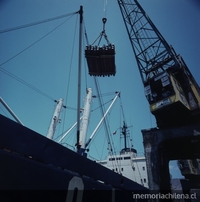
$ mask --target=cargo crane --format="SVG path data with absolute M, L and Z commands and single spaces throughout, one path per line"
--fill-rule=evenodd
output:
M 163 128 L 171 126 L 179 126 L 196 122 L 200 119 L 200 89 L 198 85 L 183 59 L 180 55 L 178 55 L 172 47 L 166 41 L 140 5 L 137 0 L 118 0 L 119 7 L 124 21 L 137 63 L 144 87 L 145 95 L 149 103 L 151 113 L 155 116 L 158 128 Z
M 200 124 L 200 88 L 187 66 L 182 57 L 176 53 L 172 46 L 169 45 L 156 27 L 147 15 L 137 0 L 118 0 L 119 6 L 131 44 L 136 60 L 137 64 L 144 87 L 145 95 L 149 103 L 151 112 L 155 117 L 161 135 L 163 130 L 170 127 L 171 129 L 183 126 L 189 126 L 191 124 Z M 192 159 L 178 159 L 178 166 L 182 174 L 185 178 L 193 181 L 200 176 L 200 160 L 193 155 Z M 161 179 L 161 175 L 155 173 L 155 175 L 151 175 L 149 180 L 150 182 L 157 178 Z M 165 184 L 166 180 L 162 178 L 161 184 Z M 149 169 L 151 174 L 151 166 L 149 161 Z M 155 172 L 162 173 L 159 169 Z M 150 188 L 154 187 L 154 182 L 150 187 Z M 162 136 L 163 141 L 166 138 Z M 156 156 L 157 160 L 160 157 Z M 147 142 L 151 142 L 149 139 Z

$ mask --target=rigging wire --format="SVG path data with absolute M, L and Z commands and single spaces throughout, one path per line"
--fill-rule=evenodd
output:
M 107 119 L 105 116 L 104 125 L 105 127 L 107 140 L 109 148 L 108 148 L 111 153 L 113 154 L 114 149 L 113 151 L 112 147 L 113 141 L 111 140 L 112 138 L 110 136 L 111 132 L 109 131 L 110 129 L 108 126 Z M 102 109 L 101 110 L 102 116 L 104 115 L 104 110 L 105 112 L 104 108 L 105 102 L 103 105 L 102 102 L 102 98 L 103 94 L 102 94 L 100 93 L 100 89 L 97 78 L 95 76 L 94 78 L 95 84 L 97 92 L 98 95 L 94 97 L 96 98 L 97 96 L 99 99 L 100 107 L 97 107 Z M 85 39 L 88 46 L 89 44 L 89 42 L 86 30 L 85 22 L 84 24 L 84 29 Z M 102 31 L 100 35 L 93 43 L 93 44 L 100 38 L 99 44 L 100 42 L 102 37 L 105 31 L 104 29 L 103 32 Z M 106 9 L 107 1 L 105 1 L 104 6 L 104 10 L 106 13 Z M 105 94 L 104 95 L 106 96 L 110 95 L 112 93 L 107 93 Z M 93 111 L 97 109 L 98 108 L 95 109 L 91 111 Z M 87 81 L 86 79 L 86 83 L 87 85 Z M 113 91 L 112 94 L 114 94 Z
M 94 145 L 95 150 L 98 156 L 98 159 L 101 159 L 101 155 L 99 154 L 99 151 L 95 143 L 95 141 L 93 140 L 93 145 Z M 90 149 L 90 146 L 89 146 L 89 149 Z M 105 140 L 105 139 L 104 139 Z M 105 141 L 104 142 L 105 142 Z
M 136 156 L 132 156 L 130 152 L 130 163 L 133 169 L 135 167 L 135 163 L 139 174 L 139 175 L 141 182 L 143 185 L 144 187 L 144 185 L 141 174 L 139 166 L 137 161 Z M 121 100 L 121 96 L 120 99 L 120 105 L 123 118 L 124 121 L 125 119 L 125 117 L 123 107 Z M 132 144 L 132 140 L 129 139 L 129 146 L 127 146 L 131 149 L 133 145 Z M 132 161 L 132 157 L 135 158 L 136 161 L 134 161 L 136 162 Z M 134 176 L 136 182 L 136 177 L 134 174 Z
M 87 77 L 88 79 L 87 72 L 86 58 L 84 58 L 84 71 L 85 75 L 83 76 L 85 76 L 86 90 L 87 92 L 88 85 L 88 81 Z M 86 47 L 86 43 L 88 45 L 89 44 L 87 36 L 85 23 L 83 19 L 83 23 L 84 27 L 85 39 L 82 35 L 83 39 L 84 47 Z M 84 53 L 84 50 L 83 51 Z
M 89 45 L 89 42 L 86 30 L 85 22 L 83 20 L 84 27 L 84 31 L 86 42 L 87 45 Z
M 74 13 L 65 14 L 60 16 L 54 17 L 39 21 L 35 22 L 22 25 L 6 29 L 2 30 L 0 30 L 0 34 L 12 31 L 15 31 L 16 30 L 25 28 L 37 25 L 44 23 L 45 23 L 56 20 L 70 16 L 71 16 L 78 13 L 79 12 L 72 12 Z
M 121 96 L 120 97 L 120 104 L 122 115 L 124 121 L 126 122 L 124 111 L 122 103 Z
M 99 102 L 100 103 L 102 116 L 104 115 L 104 111 L 105 111 L 103 107 L 102 101 L 100 96 L 99 96 L 100 94 L 100 90 L 97 78 L 95 76 L 94 78 L 95 84 L 97 91 L 97 93 L 99 97 Z M 107 121 L 106 116 L 103 122 L 105 126 L 106 134 L 107 134 L 108 144 L 112 143 L 111 142 L 109 137 L 109 133 L 107 125 L 107 123 L 106 119 Z M 112 151 L 112 150 L 110 147 L 109 149 Z
M 113 158 L 116 160 L 112 161 L 112 166 L 115 171 L 119 173 L 121 173 L 121 161 L 119 156 L 119 158 L 115 158 L 115 155 L 113 155 Z M 119 107 L 121 108 L 119 108 L 120 114 L 119 112 L 120 116 L 120 125 L 122 121 L 122 120 L 126 122 L 124 111 L 122 103 L 121 95 L 119 98 L 120 98 L 120 102 L 119 105 L 120 103 Z M 122 136 L 120 134 L 120 142 L 119 144 L 121 149 L 121 140 Z M 129 146 L 131 149 L 131 144 L 129 143 L 130 144 Z M 119 129 L 121 129 L 121 127 L 116 130 L 117 131 Z M 131 155 L 130 156 L 131 158 Z
M 100 97 L 108 96 L 116 94 L 116 92 L 110 92 L 106 93 L 100 94 L 96 96 L 95 97 L 101 96 Z
M 69 69 L 68 80 L 66 94 L 66 98 L 65 96 L 66 100 L 65 98 L 66 102 L 65 100 L 65 105 L 67 105 L 68 96 L 69 90 L 69 86 L 71 75 L 72 66 L 74 51 L 75 43 L 75 39 L 77 28 L 77 19 L 79 18 L 76 18 L 75 28 L 74 32 L 74 36 L 73 40 L 72 49 L 70 60 Z
M 112 146 L 114 145 L 113 140 L 111 134 L 110 127 L 108 127 L 107 119 L 106 116 L 103 122 L 105 127 L 105 130 L 108 143 L 108 147 L 110 148 L 108 148 L 111 154 L 112 155 L 116 155 L 116 152 L 114 147 Z M 98 81 L 96 77 L 94 77 L 95 84 L 97 91 L 97 93 L 99 97 L 99 101 L 101 106 L 102 106 L 101 109 L 102 116 L 104 115 L 104 111 L 105 111 L 103 107 L 102 100 L 100 96 L 99 96 L 100 94 L 100 89 Z
M 77 21 L 78 17 L 77 16 L 76 20 L 74 32 L 74 34 L 72 46 L 72 50 L 70 59 L 69 70 L 68 79 L 66 92 L 65 101 L 65 106 L 67 106 L 68 97 L 69 91 L 69 87 L 71 75 L 72 65 L 73 58 L 74 52 L 75 42 L 75 38 L 77 30 Z M 63 123 L 65 123 L 66 116 L 66 112 L 65 110 L 63 121 Z M 64 131 L 64 124 L 63 125 L 62 132 Z
M 102 105 L 98 107 L 97 107 L 94 109 L 90 111 L 93 112 L 96 110 L 109 103 L 112 102 L 113 99 L 110 100 L 106 102 Z
M 13 59 L 27 50 L 33 46 L 46 37 L 61 26 L 69 20 L 72 16 L 57 26 L 49 32 L 43 36 L 39 39 L 37 40 L 33 43 L 18 53 L 16 54 L 15 55 L 4 62 L 0 64 L 0 68 L 2 66 Z
M 111 101 L 109 101 L 103 104 L 102 103 L 102 97 L 105 96 L 109 96 L 117 92 L 111 92 L 102 94 L 100 93 L 100 89 L 97 78 L 95 76 L 94 78 L 95 84 L 97 92 L 97 95 L 94 97 L 97 98 L 98 96 L 100 105 L 99 107 L 92 110 L 93 111 L 99 108 L 101 108 L 102 117 L 103 115 L 105 110 L 104 109 L 104 105 Z M 107 141 L 108 145 L 108 149 L 111 156 L 115 156 L 116 154 L 115 148 L 113 148 L 113 142 L 111 134 L 110 129 L 108 126 L 107 122 L 107 118 L 105 118 L 104 123 L 105 128 L 106 132 Z M 118 162 L 112 161 L 115 165 L 112 166 L 118 167 L 118 171 L 120 172 L 120 166 Z M 86 27 L 85 29 L 85 37 L 87 44 L 88 46 L 89 44 L 89 42 L 86 30 Z M 104 11 L 106 11 L 106 9 L 107 1 L 105 1 L 104 7 Z M 102 34 L 100 34 L 100 36 L 92 43 L 94 44 L 98 39 L 102 37 Z M 101 157 L 103 153 L 103 149 L 102 152 Z M 105 146 L 105 142 L 104 140 L 104 144 Z M 99 157 L 99 154 L 97 151 L 98 155 Z M 112 98 L 111 102 L 113 100 Z
M 49 99 L 54 101 L 55 99 L 53 98 L 49 95 L 40 90 L 32 85 L 16 76 L 3 68 L 1 67 L 5 64 L 21 54 L 33 46 L 46 37 L 61 26 L 69 20 L 72 16 L 69 16 L 71 17 L 67 19 L 63 22 L 57 26 L 49 32 L 39 39 L 15 55 L 4 62 L 0 64 L 0 71 L 1 71 L 11 77 L 25 85 L 38 93 Z
M 53 101 L 54 101 L 56 100 L 49 95 L 40 90 L 32 85 L 21 79 L 8 71 L 1 67 L 0 70 L 1 71 L 14 79 L 28 87 L 40 94 L 49 99 Z

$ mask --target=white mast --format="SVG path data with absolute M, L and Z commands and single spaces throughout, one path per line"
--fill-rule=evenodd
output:
M 59 118 L 61 110 L 63 106 L 63 99 L 61 98 L 55 102 L 57 102 L 57 105 L 54 112 L 49 128 L 47 135 L 47 138 L 52 139 L 53 139 L 54 134 L 56 129 L 56 127 L 60 119 Z
M 84 108 L 82 119 L 80 130 L 79 144 L 81 147 L 81 152 L 79 153 L 83 153 L 85 150 L 85 144 L 86 140 L 87 130 L 89 119 L 90 113 L 90 109 L 92 97 L 92 89 L 90 88 L 87 89 L 87 94 L 85 99 Z

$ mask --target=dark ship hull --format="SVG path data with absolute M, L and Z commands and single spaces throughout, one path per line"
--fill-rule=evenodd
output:
M 74 201 L 88 201 L 88 198 L 93 199 L 91 201 L 123 201 L 127 196 L 127 199 L 133 201 L 132 193 L 146 193 L 147 189 L 140 185 L 106 168 L 91 160 L 86 158 L 39 134 L 0 115 L 0 160 L 1 164 L 0 169 L 0 190 L 4 190 L 0 195 L 1 198 L 14 197 L 16 194 L 26 201 L 39 201 L 41 193 L 46 200 L 53 201 L 54 196 L 57 202 Z M 5 190 L 18 190 L 10 194 L 10 191 Z M 40 190 L 39 193 L 35 191 L 29 191 L 32 190 Z M 103 195 L 100 190 L 105 190 Z

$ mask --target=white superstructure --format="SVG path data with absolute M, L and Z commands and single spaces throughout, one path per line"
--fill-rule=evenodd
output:
M 137 152 L 135 149 L 131 149 L 127 148 L 126 149 L 122 149 L 119 155 L 108 155 L 107 159 L 102 161 L 98 161 L 98 163 L 102 165 L 115 172 L 119 173 L 128 178 L 148 188 L 148 179 L 147 172 L 146 161 L 145 157 L 139 157 L 137 156 Z
M 115 172 L 116 172 L 134 181 L 143 186 L 148 188 L 148 178 L 147 171 L 146 160 L 144 156 L 137 156 L 137 152 L 136 149 L 132 148 L 128 148 L 127 145 L 126 138 L 127 140 L 127 127 L 124 121 L 124 125 L 123 125 L 121 134 L 124 136 L 124 148 L 122 149 L 118 155 L 113 155 L 109 154 L 105 160 L 99 161 L 97 162 L 100 164 Z

